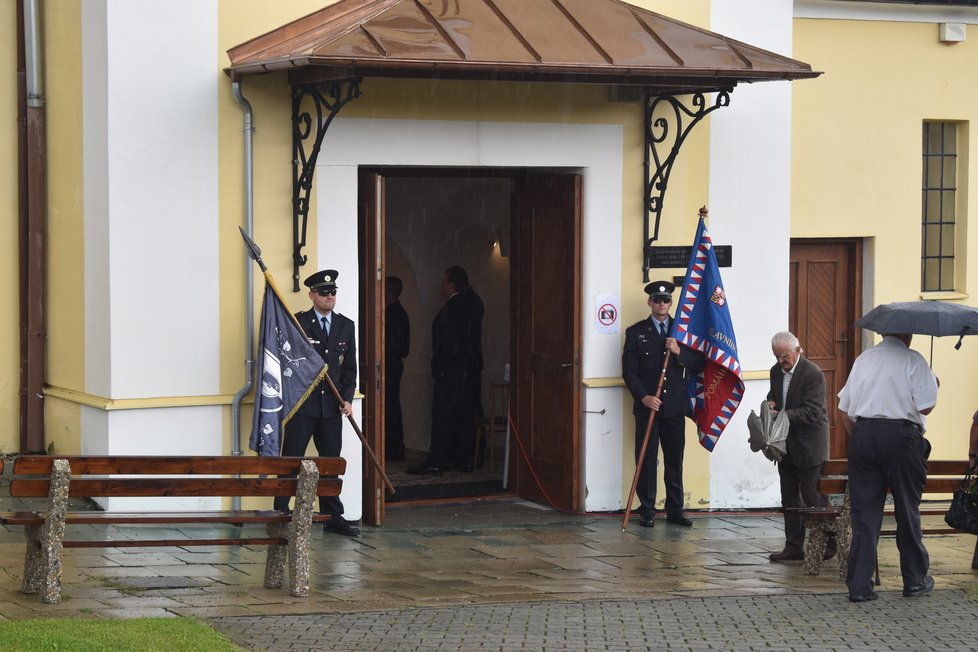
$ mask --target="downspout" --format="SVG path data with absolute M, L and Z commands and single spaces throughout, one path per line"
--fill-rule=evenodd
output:
M 19 175 L 20 272 L 21 412 L 20 445 L 22 452 L 39 453 L 45 450 L 43 392 L 44 387 L 46 324 L 45 318 L 46 224 L 46 131 L 45 100 L 43 96 L 39 0 L 23 0 L 18 11 L 18 42 L 24 46 L 18 53 L 19 91 L 18 115 Z
M 245 374 L 245 383 L 232 400 L 232 455 L 239 457 L 242 453 L 240 439 L 241 406 L 243 398 L 252 391 L 254 370 L 254 301 L 253 294 L 254 282 L 253 275 L 254 263 L 247 252 L 246 247 L 241 247 L 241 253 L 245 266 Z M 244 154 L 244 229 L 249 237 L 253 237 L 253 137 L 254 131 L 252 106 L 242 95 L 240 78 L 232 77 L 232 93 L 237 103 L 243 108 Z M 241 508 L 241 497 L 232 497 L 232 507 L 235 511 Z

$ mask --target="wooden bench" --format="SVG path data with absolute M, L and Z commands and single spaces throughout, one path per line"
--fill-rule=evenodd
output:
M 836 537 L 840 578 L 845 579 L 847 568 L 847 561 L 851 540 L 851 510 L 848 483 L 848 460 L 827 460 L 821 467 L 818 489 L 820 493 L 830 496 L 842 496 L 842 503 L 821 508 L 793 508 L 792 510 L 804 516 L 806 529 L 808 533 L 804 551 L 804 572 L 810 575 L 819 575 L 828 538 L 830 534 Z M 950 461 L 928 460 L 928 475 L 925 481 L 924 494 L 950 494 L 959 487 L 968 467 L 968 461 Z M 922 502 L 920 510 L 921 516 L 943 516 L 947 510 L 947 504 L 934 506 Z M 923 534 L 946 534 L 958 532 L 942 522 L 940 526 L 921 525 Z M 895 534 L 897 529 L 884 526 L 879 533 L 883 536 Z M 978 541 L 976 546 L 971 568 L 978 568 Z M 884 516 L 893 516 L 893 510 L 890 505 L 884 509 Z
M 47 498 L 44 510 L 0 513 L 0 525 L 24 525 L 27 544 L 22 591 L 29 594 L 41 592 L 43 603 L 60 603 L 63 548 L 229 545 L 268 545 L 264 584 L 265 588 L 281 588 L 288 557 L 291 595 L 307 597 L 309 585 L 309 543 L 312 523 L 329 520 L 329 516 L 317 514 L 316 497 L 339 495 L 346 462 L 343 458 L 309 458 L 234 456 L 200 457 L 52 456 L 32 455 L 14 459 L 9 493 L 15 498 Z M 294 511 L 254 510 L 154 512 L 69 511 L 68 497 L 206 497 L 283 496 L 295 496 Z M 167 525 L 264 524 L 266 536 L 203 538 L 112 538 L 112 530 L 99 531 L 97 540 L 65 539 L 66 525 Z M 291 478 L 265 477 L 290 474 L 298 476 Z

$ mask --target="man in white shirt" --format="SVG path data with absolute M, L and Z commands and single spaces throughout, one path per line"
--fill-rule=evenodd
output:
M 929 557 L 922 540 L 919 507 L 926 476 L 930 445 L 923 436 L 924 418 L 936 405 L 938 382 L 923 356 L 909 348 L 912 338 L 910 334 L 884 334 L 883 341 L 875 347 L 864 352 L 856 359 L 846 384 L 839 394 L 839 410 L 848 417 L 844 422 L 849 433 L 849 488 L 852 507 L 852 540 L 848 562 L 847 581 L 850 602 L 863 602 L 877 599 L 872 580 L 887 488 L 892 492 L 897 526 L 897 539 L 904 587 L 903 596 L 913 597 L 929 593 L 935 584 L 929 574 Z

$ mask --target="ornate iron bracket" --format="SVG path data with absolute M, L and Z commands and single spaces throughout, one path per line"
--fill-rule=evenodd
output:
M 690 108 L 674 94 L 647 94 L 645 105 L 645 185 L 643 199 L 647 215 L 643 223 L 644 228 L 643 247 L 643 280 L 648 283 L 651 264 L 651 246 L 658 238 L 661 214 L 669 177 L 672 167 L 687 136 L 696 124 L 714 110 L 729 104 L 729 91 L 721 90 L 716 92 L 712 106 L 707 106 L 705 94 L 700 92 L 693 94 Z M 650 235 L 650 221 L 654 226 Z
M 300 291 L 299 268 L 306 263 L 308 258 L 302 251 L 306 244 L 309 204 L 316 163 L 326 131 L 339 110 L 348 103 L 360 96 L 360 79 L 354 79 L 312 84 L 293 84 L 292 89 L 293 192 L 293 292 Z M 312 107 L 302 108 L 304 104 L 312 103 Z

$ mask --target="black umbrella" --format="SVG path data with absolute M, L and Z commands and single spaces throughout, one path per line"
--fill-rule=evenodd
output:
M 959 349 L 964 335 L 978 335 L 978 308 L 937 300 L 929 301 L 896 302 L 878 306 L 854 323 L 856 327 L 868 329 L 881 334 L 919 334 L 935 336 L 959 336 L 955 349 Z

